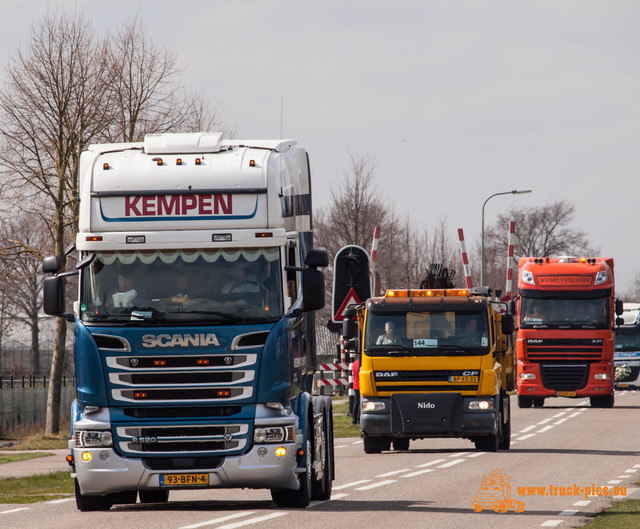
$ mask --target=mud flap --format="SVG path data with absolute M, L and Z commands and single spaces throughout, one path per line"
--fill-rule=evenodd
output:
M 437 393 L 429 394 L 392 394 L 390 399 L 391 407 L 391 430 L 395 433 L 431 433 L 462 432 L 462 398 L 461 394 Z

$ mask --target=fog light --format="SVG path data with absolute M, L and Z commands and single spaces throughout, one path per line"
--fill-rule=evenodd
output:
M 263 457 L 265 457 L 268 453 L 268 451 L 266 447 L 259 447 L 257 451 L 258 456 Z
M 286 455 L 287 451 L 285 447 L 281 446 L 280 446 L 276 448 L 275 453 L 278 457 L 283 457 Z
M 99 456 L 101 461 L 106 462 L 109 458 L 109 452 L 105 450 L 104 450 L 100 452 Z
M 82 452 L 81 457 L 83 461 L 88 462 L 92 459 L 92 455 L 91 453 L 86 451 L 87 452 Z

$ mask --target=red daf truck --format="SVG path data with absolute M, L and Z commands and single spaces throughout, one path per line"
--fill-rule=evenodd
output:
M 519 259 L 518 284 L 519 294 L 516 300 L 518 319 L 517 342 L 516 346 L 518 407 L 543 406 L 546 397 L 589 397 L 591 406 L 609 408 L 614 404 L 614 384 L 613 370 L 614 336 L 613 329 L 616 323 L 616 314 L 622 314 L 622 303 L 615 299 L 614 280 L 614 263 L 612 258 L 563 257 L 553 258 L 526 257 Z

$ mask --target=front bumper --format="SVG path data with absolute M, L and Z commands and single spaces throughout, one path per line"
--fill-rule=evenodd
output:
M 468 438 L 487 435 L 495 435 L 498 431 L 498 424 L 499 402 L 497 397 L 461 397 L 443 414 L 434 416 L 432 421 L 427 417 L 424 422 L 409 425 L 407 416 L 400 420 L 397 415 L 403 411 L 392 407 L 390 398 L 363 398 L 362 407 L 369 401 L 374 401 L 384 406 L 384 410 L 371 412 L 361 409 L 360 418 L 361 432 L 362 436 L 381 437 L 405 437 L 409 438 L 450 437 Z M 469 410 L 469 402 L 480 400 L 493 400 L 493 409 L 484 411 L 474 410 Z M 434 399 L 438 394 L 415 394 L 415 399 Z
M 190 470 L 152 470 L 146 467 L 141 459 L 124 459 L 111 448 L 72 448 L 75 464 L 75 474 L 82 494 L 93 495 L 100 495 L 128 490 L 149 490 L 165 488 L 202 488 L 204 487 L 161 487 L 160 482 L 160 474 L 209 474 L 209 485 L 204 488 L 269 488 L 298 489 L 299 483 L 296 473 L 296 455 L 297 443 L 256 445 L 247 453 L 240 456 L 227 456 L 218 468 Z M 275 454 L 275 450 L 279 445 L 286 448 L 286 455 L 281 457 Z M 89 462 L 83 461 L 82 452 L 91 452 L 91 458 Z M 263 447 L 267 449 L 266 455 L 258 455 L 258 449 Z

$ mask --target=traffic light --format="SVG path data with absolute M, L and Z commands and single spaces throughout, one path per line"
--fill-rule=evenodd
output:
M 344 310 L 349 306 L 363 302 L 371 296 L 370 265 L 369 255 L 361 246 L 350 245 L 342 248 L 336 255 L 334 261 L 333 304 L 332 321 L 338 323 L 344 320 Z

